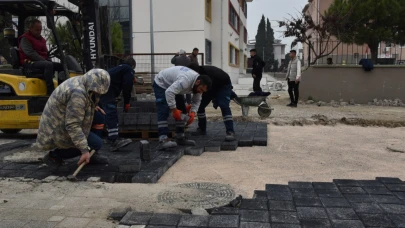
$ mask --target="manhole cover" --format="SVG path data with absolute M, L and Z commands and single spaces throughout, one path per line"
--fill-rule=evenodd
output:
M 225 205 L 235 198 L 235 193 L 229 185 L 214 183 L 186 183 L 175 186 L 178 187 L 176 190 L 171 190 L 164 192 L 160 193 L 158 197 L 159 202 L 165 203 L 170 205 L 176 208 L 183 209 L 189 209 L 197 207 L 206 209 Z

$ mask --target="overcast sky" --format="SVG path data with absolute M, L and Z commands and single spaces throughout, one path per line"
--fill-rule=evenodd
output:
M 264 13 L 265 18 L 269 18 L 269 20 L 282 20 L 285 18 L 289 18 L 289 13 L 294 15 L 301 11 L 308 2 L 308 0 L 252 0 L 254 1 L 248 4 L 248 17 L 247 21 L 248 39 L 251 40 L 255 39 L 256 34 L 258 26 L 260 22 L 262 16 Z M 283 43 L 287 44 L 286 48 L 286 52 L 290 50 L 290 46 L 293 38 L 284 38 L 282 33 L 276 31 L 282 31 L 282 28 L 279 28 L 277 22 L 273 21 L 270 21 L 272 25 L 275 34 L 274 35 L 275 39 L 281 39 Z

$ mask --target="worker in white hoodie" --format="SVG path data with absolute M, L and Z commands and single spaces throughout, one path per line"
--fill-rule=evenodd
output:
M 195 142 L 191 140 L 186 140 L 184 132 L 184 121 L 187 121 L 186 125 L 190 125 L 194 120 L 195 115 L 200 105 L 202 94 L 207 91 L 212 87 L 212 80 L 206 75 L 200 75 L 196 72 L 186 67 L 180 66 L 175 66 L 161 71 L 155 78 L 153 85 L 153 87 L 156 99 L 158 122 L 159 149 L 164 149 L 174 147 L 178 145 L 185 145 L 194 146 Z M 169 116 L 170 111 L 177 122 L 176 127 L 176 142 L 172 142 L 168 138 L 169 129 L 167 120 Z M 193 93 L 191 108 L 189 112 L 187 112 L 185 107 L 184 94 L 189 94 Z M 183 97 L 183 101 L 178 103 L 176 106 L 176 95 L 183 95 L 178 97 Z M 181 109 L 180 111 L 177 107 Z

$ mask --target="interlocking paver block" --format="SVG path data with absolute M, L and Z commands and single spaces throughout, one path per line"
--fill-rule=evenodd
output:
M 308 198 L 294 197 L 294 201 L 296 206 L 307 207 L 322 207 L 322 203 L 319 198 Z
M 324 208 L 312 207 L 297 207 L 297 210 L 299 218 L 304 219 L 324 219 L 328 218 L 328 217 Z
M 395 227 L 395 225 L 394 223 L 387 215 L 383 214 L 358 214 L 358 215 L 363 222 L 366 227 Z
M 314 190 L 313 188 L 309 188 L 305 189 L 291 189 L 292 193 L 294 197 L 310 198 L 314 198 L 318 196 L 317 195 Z
M 164 225 L 168 226 L 170 225 L 175 226 L 178 224 L 181 217 L 181 215 L 175 214 L 154 214 L 150 220 L 149 224 L 154 225 Z
M 265 191 L 260 190 L 256 190 L 255 189 L 253 198 L 255 199 L 259 199 L 266 200 L 267 198 L 267 192 Z
M 139 159 L 129 159 L 131 160 L 126 160 L 124 164 L 120 164 L 119 167 L 119 172 L 126 173 L 132 173 L 137 172 L 141 170 L 141 160 Z
M 399 199 L 404 200 L 405 200 L 405 192 L 394 192 L 394 195 L 398 197 Z
M 357 203 L 370 203 L 374 202 L 370 195 L 358 194 L 344 194 L 344 196 L 348 201 L 352 203 L 352 202 Z
M 383 177 L 378 177 L 375 179 L 383 183 L 384 184 L 402 184 L 404 183 L 400 180 L 402 179 L 397 178 Z
M 228 142 L 224 141 L 221 146 L 221 150 L 226 151 L 235 151 L 237 149 L 238 145 L 238 141 L 234 140 L 236 141 Z
M 405 192 L 405 184 L 386 184 L 386 186 L 390 191 L 395 192 Z
M 297 224 L 273 224 L 272 223 L 271 228 L 301 228 L 301 226 Z
M 342 208 L 343 207 L 351 207 L 351 206 L 348 201 L 344 198 L 343 197 L 341 198 L 321 198 L 322 203 L 324 206 L 325 207 L 329 208 L 338 207 Z
M 290 190 L 288 186 L 286 185 L 269 184 L 268 184 L 265 185 L 265 189 L 266 191 L 285 192 L 290 192 Z
M 131 207 L 122 207 L 120 208 L 115 208 L 110 210 L 108 217 L 108 219 L 117 220 L 121 220 L 131 209 Z
M 331 223 L 326 219 L 303 219 L 305 220 L 301 220 L 301 224 L 302 228 L 332 228 Z
M 239 222 L 239 216 L 237 215 L 212 215 L 209 221 L 209 227 L 224 228 L 238 228 Z
M 358 182 L 360 186 L 365 187 L 384 187 L 384 183 L 383 185 L 380 181 L 374 180 L 359 180 L 356 182 Z
M 405 227 L 405 215 L 391 214 L 393 215 L 388 215 L 388 216 L 397 226 L 398 227 Z
M 267 205 L 267 200 L 253 199 L 243 199 L 241 203 L 240 209 L 250 210 L 268 210 Z
M 362 213 L 375 214 L 384 213 L 384 211 L 377 205 L 379 204 L 373 203 L 351 203 L 352 208 L 353 208 L 356 213 Z
M 390 214 L 405 214 L 405 205 L 393 204 L 380 204 L 379 206 L 386 212 Z
M 291 188 L 307 189 L 312 189 L 313 187 L 311 182 L 288 182 L 288 186 Z
M 365 228 L 363 224 L 360 220 L 332 220 L 333 227 L 336 228 Z
M 315 190 L 316 189 L 333 189 L 331 190 L 336 189 L 337 191 L 337 186 L 333 183 L 327 182 L 313 182 L 312 184 Z
M 344 196 L 340 193 L 340 191 L 336 189 L 315 189 L 316 194 L 320 197 L 329 198 L 340 198 Z
M 281 211 L 271 211 L 270 214 L 270 219 L 272 223 L 280 223 L 295 224 L 299 224 L 299 222 L 297 212 Z
M 374 201 L 378 203 L 391 204 L 405 204 L 400 199 L 393 195 L 371 195 L 371 197 Z
M 340 187 L 340 191 L 345 194 L 366 194 L 366 192 L 360 187 Z
M 328 213 L 330 218 L 336 220 L 354 220 L 358 219 L 358 218 L 355 212 L 352 208 L 328 208 L 326 209 Z
M 188 215 L 183 215 L 180 220 L 178 226 L 181 227 L 208 227 L 209 220 L 209 216 Z
M 221 208 L 216 208 L 212 210 L 211 214 L 214 215 L 239 215 L 239 210 L 238 208 L 230 207 L 219 207 Z
M 153 172 L 138 172 L 132 179 L 132 183 L 156 183 L 158 178 L 158 174 Z
M 196 156 L 200 156 L 204 151 L 204 147 L 189 147 L 185 149 L 184 153 L 185 155 Z
M 294 201 L 279 201 L 269 200 L 269 203 L 268 207 L 270 211 L 296 211 L 296 208 L 293 202 Z
M 356 180 L 342 179 L 344 180 L 340 179 L 334 179 L 333 181 L 337 186 L 342 187 L 359 187 L 360 185 Z
M 256 222 L 269 223 L 269 215 L 268 211 L 258 210 L 240 210 L 240 221 L 249 222 Z
M 293 197 L 291 193 L 290 192 L 268 191 L 267 194 L 269 200 L 274 200 L 285 201 L 289 201 L 293 200 Z
M 240 228 L 271 228 L 270 223 L 265 223 L 249 222 L 241 222 L 240 224 Z
M 377 187 L 371 186 L 367 186 L 362 188 L 369 194 L 382 195 L 392 195 L 392 193 L 388 188 L 384 187 Z

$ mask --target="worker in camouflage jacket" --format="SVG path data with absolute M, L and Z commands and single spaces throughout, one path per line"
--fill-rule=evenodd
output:
M 52 150 L 44 156 L 44 161 L 48 166 L 55 167 L 62 165 L 64 160 L 80 156 L 79 165 L 84 162 L 97 164 L 108 163 L 107 158 L 96 153 L 90 158 L 90 151 L 93 149 L 97 151 L 102 147 L 102 139 L 94 133 L 90 132 L 95 111 L 99 111 L 104 112 L 95 104 L 98 104 L 100 96 L 108 91 L 110 84 L 110 77 L 107 71 L 100 69 L 93 69 L 83 75 L 71 78 L 67 80 L 57 87 L 48 100 L 45 107 L 40 120 L 40 124 L 37 137 L 36 146 L 43 150 Z

